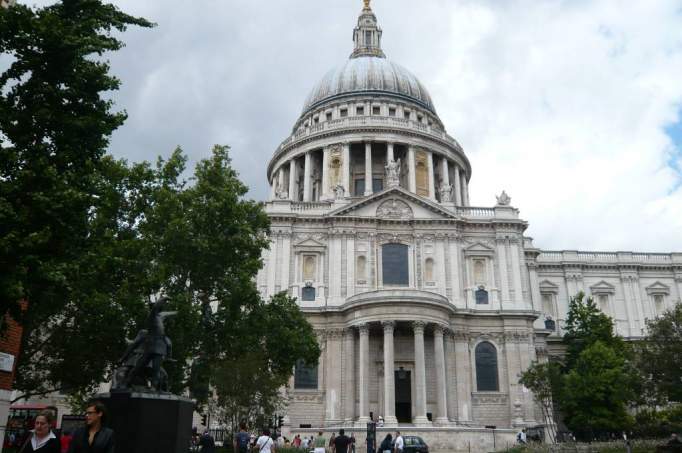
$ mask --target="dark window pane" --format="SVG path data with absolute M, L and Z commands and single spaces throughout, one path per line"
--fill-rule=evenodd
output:
M 475 291 L 475 294 L 476 304 L 488 304 L 489 302 L 488 296 L 488 292 L 484 289 L 479 289 Z
M 382 262 L 383 284 L 389 285 L 409 286 L 408 256 L 408 246 L 403 244 L 391 243 L 382 246 Z
M 314 390 L 318 388 L 317 383 L 318 379 L 317 374 L 318 373 L 317 366 L 307 366 L 304 361 L 298 360 L 295 367 L 294 380 L 294 385 L 295 389 L 312 389 Z
M 365 187 L 365 180 L 363 179 L 356 179 L 354 183 L 354 195 L 357 196 L 362 196 L 364 195 Z
M 475 354 L 476 365 L 477 387 L 477 391 L 498 391 L 498 377 L 497 354 L 496 348 L 490 342 L 482 342 L 476 347 Z
M 383 180 L 381 179 L 373 179 L 372 184 L 373 188 L 373 192 L 378 192 L 382 190 L 383 188 Z
M 307 287 L 307 286 L 302 288 L 302 300 L 305 301 L 314 301 L 316 297 L 316 291 L 314 287 Z

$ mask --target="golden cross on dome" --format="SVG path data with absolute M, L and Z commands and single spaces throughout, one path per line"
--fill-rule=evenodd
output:
M 370 9 L 370 4 L 371 0 L 363 0 L 364 2 L 364 8 L 366 9 Z

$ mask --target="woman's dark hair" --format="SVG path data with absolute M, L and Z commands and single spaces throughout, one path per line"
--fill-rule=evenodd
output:
M 105 405 L 100 401 L 98 400 L 92 400 L 87 403 L 86 408 L 88 408 L 93 407 L 97 413 L 101 414 L 101 422 L 103 426 L 106 423 L 107 419 L 107 413 Z

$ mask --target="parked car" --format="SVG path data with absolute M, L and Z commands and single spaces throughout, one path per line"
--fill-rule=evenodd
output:
M 421 437 L 417 436 L 403 436 L 404 444 L 404 453 L 428 453 L 429 449 L 428 446 Z

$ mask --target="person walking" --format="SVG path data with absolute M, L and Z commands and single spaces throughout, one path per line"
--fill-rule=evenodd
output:
M 345 435 L 345 430 L 340 428 L 339 435 L 334 438 L 334 449 L 336 453 L 349 453 L 348 448 L 351 443 L 351 441 L 349 437 Z
M 336 436 L 336 433 L 332 433 L 332 434 L 329 441 L 329 451 L 332 453 L 334 453 L 334 444 Z
M 43 453 L 61 453 L 61 447 L 56 435 L 50 430 L 54 421 L 54 415 L 50 410 L 41 411 L 36 417 L 34 424 L 34 429 L 20 450 L 23 453 L 30 453 L 34 452 Z
M 236 434 L 234 442 L 234 451 L 238 453 L 248 453 L 248 451 L 250 440 L 250 436 L 246 429 L 246 425 L 243 421 L 240 425 L 240 431 Z
M 270 438 L 270 433 L 268 429 L 264 429 L 261 435 L 256 442 L 256 448 L 258 448 L 258 453 L 271 453 L 276 450 L 275 443 L 271 437 Z
M 384 439 L 381 443 L 379 449 L 380 453 L 391 453 L 392 451 L 392 445 L 393 441 L 391 433 L 387 433 Z
M 215 453 L 215 441 L 214 439 L 207 428 L 199 439 L 200 453 Z
M 396 435 L 394 449 L 395 447 L 395 453 L 402 453 L 404 448 L 404 440 L 400 432 L 396 430 Z
M 78 429 L 74 434 L 68 453 L 114 453 L 115 443 L 114 431 L 104 426 L 106 422 L 106 409 L 102 402 L 97 401 L 93 401 L 87 404 L 86 413 L 86 426 Z
M 325 449 L 327 445 L 326 440 L 323 435 L 323 434 L 322 430 L 318 433 L 318 437 L 314 440 L 313 445 L 314 449 L 314 453 L 325 453 Z

